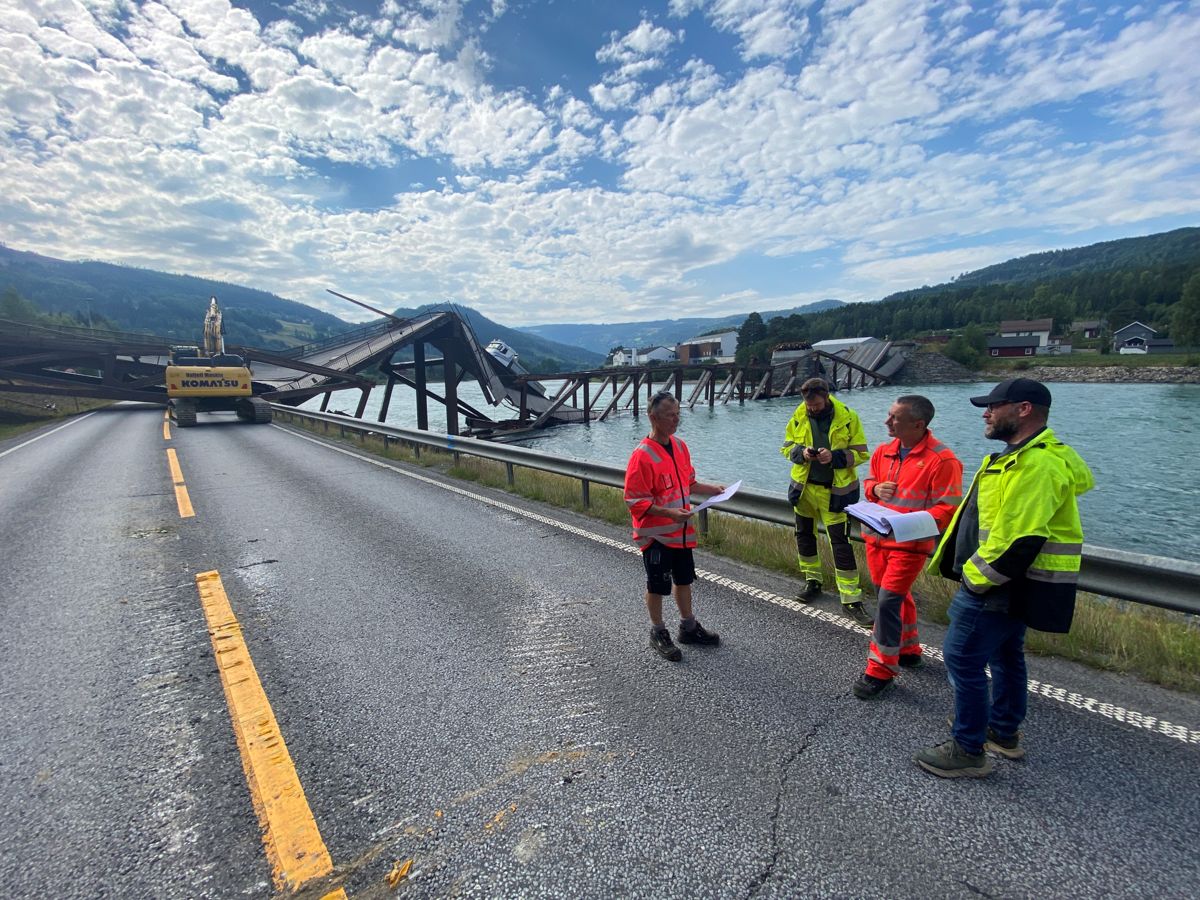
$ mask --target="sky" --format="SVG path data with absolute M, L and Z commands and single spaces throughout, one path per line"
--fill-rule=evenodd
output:
M 178 0 L 146 3 L 5 0 L 0 6 L 0 241 L 10 248 L 214 278 L 266 290 L 355 321 L 371 315 L 325 292 L 329 287 L 386 309 L 449 301 L 467 305 L 506 325 L 637 321 L 784 309 L 825 298 L 865 302 L 1025 254 L 1200 224 L 1200 2 L 1172 3 L 728 0 L 442 0 L 373 2 Z

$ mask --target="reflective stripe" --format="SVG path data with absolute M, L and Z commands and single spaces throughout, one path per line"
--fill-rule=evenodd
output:
M 1007 576 L 1005 576 L 998 572 L 977 553 L 976 553 L 969 559 L 987 579 L 995 585 L 1002 585 L 1011 579 Z
M 868 446 L 865 444 L 853 444 L 848 446 L 847 450 L 848 449 L 861 452 L 865 452 L 868 450 Z
M 953 495 L 943 495 L 934 499 L 933 505 L 943 504 L 958 507 L 963 501 L 963 497 L 959 494 L 955 494 Z
M 1081 554 L 1082 550 L 1082 543 L 1064 543 L 1047 541 L 1042 546 L 1040 553 L 1056 555 L 1067 555 L 1076 556 Z
M 639 451 L 647 454 L 656 464 L 662 462 L 663 458 L 655 452 L 647 442 L 642 442 L 635 448 L 635 452 Z
M 666 525 L 658 526 L 645 526 L 634 529 L 635 536 L 650 536 L 669 535 L 680 531 L 682 526 L 679 522 Z
M 1065 583 L 1069 584 L 1078 583 L 1078 571 L 1054 571 L 1030 567 L 1026 572 L 1026 577 L 1031 580 L 1039 581 L 1049 583 Z
M 848 484 L 840 487 L 835 485 L 830 488 L 831 494 L 839 495 L 843 495 L 851 493 L 859 489 L 859 482 L 855 480 Z

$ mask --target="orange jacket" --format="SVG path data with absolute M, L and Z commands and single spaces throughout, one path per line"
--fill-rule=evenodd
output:
M 864 480 L 865 498 L 902 513 L 926 509 L 932 514 L 940 531 L 944 532 L 962 499 L 962 466 L 951 450 L 937 440 L 932 432 L 927 432 L 924 438 L 915 445 L 902 461 L 899 454 L 900 442 L 898 438 L 876 447 L 870 461 L 870 475 Z M 935 543 L 934 539 L 898 543 L 864 526 L 862 530 L 865 541 L 880 547 L 901 549 L 924 554 L 932 553 Z M 895 481 L 898 488 L 890 501 L 883 501 L 874 494 L 877 483 Z
M 634 450 L 627 465 L 624 494 L 633 520 L 632 540 L 644 551 L 655 539 L 667 547 L 696 547 L 696 532 L 691 520 L 676 522 L 666 517 L 649 515 L 648 511 L 651 506 L 683 509 L 696 478 L 686 443 L 671 436 L 673 455 L 661 444 L 649 437 L 644 438 Z

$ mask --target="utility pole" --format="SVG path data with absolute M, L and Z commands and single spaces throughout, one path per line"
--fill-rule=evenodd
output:
M 84 298 L 87 305 L 88 329 L 93 330 L 92 309 L 92 298 Z

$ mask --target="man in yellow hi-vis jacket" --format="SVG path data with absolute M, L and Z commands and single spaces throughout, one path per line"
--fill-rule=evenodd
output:
M 936 550 L 929 567 L 961 582 L 949 608 L 950 624 L 943 646 L 946 668 L 956 696 L 952 739 L 913 755 L 919 766 L 941 777 L 983 777 L 993 769 L 986 750 L 1013 760 L 1024 755 L 1019 728 L 1026 714 L 1027 686 L 1024 646 L 1026 627 L 1063 634 L 1070 629 L 1084 537 L 1076 499 L 1095 485 L 1091 471 L 1077 453 L 1046 427 L 1052 395 L 1044 385 L 1028 378 L 1014 378 L 1000 383 L 986 396 L 970 398 L 973 405 L 984 408 L 985 437 L 1006 442 L 1005 449 L 985 458 Z M 990 696 L 985 668 L 991 666 Z
M 780 452 L 792 462 L 788 497 L 795 514 L 795 533 L 800 571 L 806 582 L 797 599 L 807 603 L 821 593 L 823 586 L 822 568 L 817 549 L 816 523 L 818 519 L 824 523 L 834 558 L 835 576 L 844 611 L 862 627 L 870 628 L 874 621 L 864 608 L 855 557 L 848 540 L 846 506 L 858 500 L 860 491 L 855 467 L 870 459 L 865 436 L 858 414 L 829 395 L 829 386 L 824 379 L 814 376 L 800 386 L 804 402 L 797 407 L 786 428 L 785 441 Z

